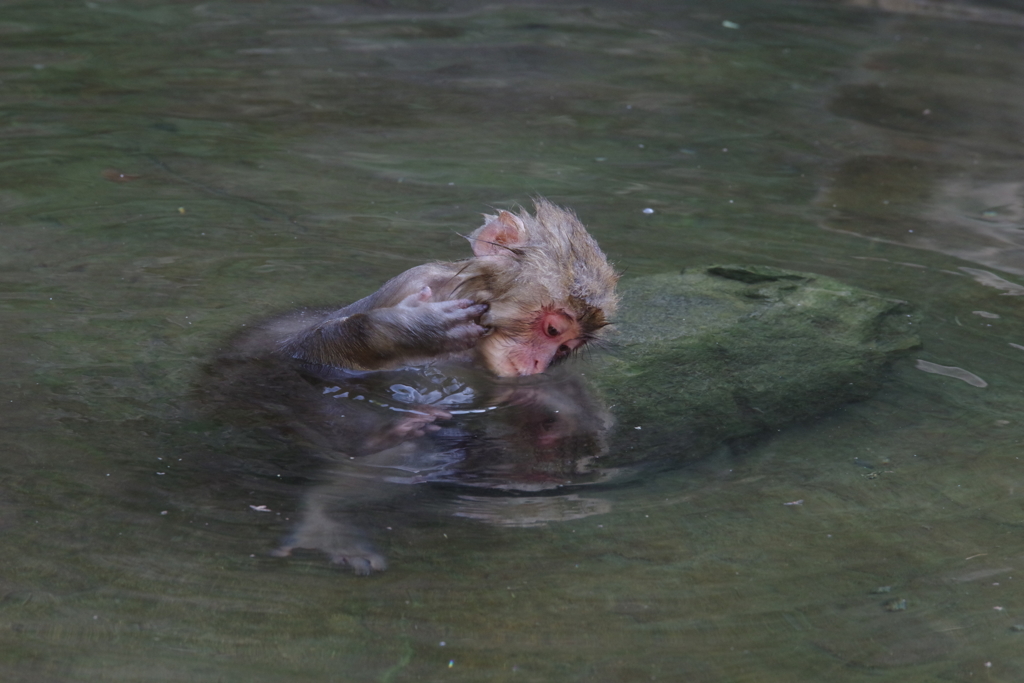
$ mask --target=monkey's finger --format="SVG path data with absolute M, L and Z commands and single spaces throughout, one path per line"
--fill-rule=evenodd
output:
M 398 306 L 413 307 L 418 305 L 421 303 L 429 301 L 432 295 L 432 291 L 429 286 L 425 286 L 419 290 L 419 291 L 409 295 L 399 302 Z
M 480 304 L 476 304 L 465 309 L 468 315 L 470 315 L 473 319 L 477 319 L 486 313 L 489 309 L 489 304 L 484 303 Z
M 456 299 L 440 302 L 438 302 L 438 306 L 441 310 L 450 311 L 454 311 L 480 305 L 472 299 Z
M 489 309 L 489 305 L 485 303 L 477 303 L 469 299 L 461 299 L 438 303 L 438 308 L 446 314 L 469 318 L 478 317 Z
M 372 573 L 372 571 L 384 571 L 387 567 L 387 562 L 385 558 L 379 554 L 371 551 L 365 551 L 359 555 L 352 554 L 348 552 L 342 553 L 336 553 L 331 556 L 332 563 L 339 565 L 347 565 L 353 570 L 356 575 L 364 576 Z
M 337 555 L 332 558 L 332 563 L 339 565 L 347 565 L 353 570 L 356 575 L 365 576 L 371 574 L 371 563 L 367 558 L 359 557 L 353 557 Z
M 490 306 L 486 303 L 482 302 L 477 302 L 472 299 L 460 299 L 449 302 L 455 305 L 459 308 L 468 308 L 472 306 L 482 306 L 486 309 Z
M 484 327 L 474 322 L 470 322 L 451 328 L 450 335 L 454 341 L 462 343 L 467 348 L 472 346 L 489 331 L 489 328 Z

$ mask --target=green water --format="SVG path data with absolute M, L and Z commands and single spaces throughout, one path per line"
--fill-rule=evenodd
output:
M 9 0 L 0 4 L 0 428 L 0 676 L 6 681 L 821 681 L 1018 681 L 1023 679 L 1024 569 L 1024 395 L 1024 236 L 1024 12 L 1013 2 L 569 2 L 189 2 Z M 752 262 L 828 275 L 911 303 L 924 315 L 923 350 L 898 363 L 886 388 L 873 399 L 781 433 L 745 453 L 729 452 L 598 495 L 601 513 L 524 528 L 484 524 L 412 495 L 380 542 L 392 562 L 387 573 L 358 579 L 316 555 L 270 558 L 299 503 L 259 477 L 260 457 L 288 468 L 290 446 L 226 432 L 196 412 L 190 394 L 199 366 L 246 320 L 297 305 L 352 302 L 410 264 L 468 254 L 462 238 L 491 207 L 527 201 L 535 193 L 573 207 L 627 277 L 711 262 Z M 974 372 L 987 387 L 915 369 L 917 359 Z

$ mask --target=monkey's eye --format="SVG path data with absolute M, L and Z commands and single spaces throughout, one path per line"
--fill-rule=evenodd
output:
M 564 341 L 575 335 L 578 325 L 571 317 L 559 311 L 549 310 L 545 310 L 540 317 L 536 324 L 535 333 L 539 338 L 546 338 L 553 341 Z

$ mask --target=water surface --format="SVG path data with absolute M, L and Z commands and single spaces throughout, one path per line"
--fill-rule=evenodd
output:
M 1024 527 L 1022 449 L 1024 227 L 1024 15 L 1013 2 L 794 1 L 600 2 L 179 2 L 35 0 L 0 4 L 0 289 L 2 293 L 0 515 L 5 562 L 0 577 L 0 672 L 11 681 L 117 680 L 564 681 L 1022 680 L 1024 670 Z M 247 319 L 296 305 L 350 302 L 412 264 L 468 254 L 462 238 L 484 211 L 526 201 L 536 193 L 573 207 L 627 277 L 714 262 L 750 262 L 825 274 L 911 303 L 923 313 L 922 350 L 897 364 L 885 389 L 873 399 L 781 433 L 745 452 L 727 449 L 699 463 L 596 495 L 600 506 L 566 504 L 565 521 L 522 527 L 487 524 L 426 500 L 371 512 L 395 520 L 382 542 L 394 566 L 384 574 L 359 580 L 312 554 L 284 560 L 270 557 L 299 503 L 268 482 L 267 471 L 304 476 L 295 448 L 227 429 L 196 412 L 190 395 L 201 364 Z

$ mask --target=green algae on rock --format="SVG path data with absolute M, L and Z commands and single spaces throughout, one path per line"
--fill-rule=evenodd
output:
M 918 346 L 917 317 L 905 302 L 885 298 L 822 276 L 767 267 L 728 265 L 693 269 L 677 274 L 663 274 L 623 281 L 620 285 L 621 301 L 609 352 L 597 355 L 586 375 L 601 390 L 618 424 L 607 456 L 612 462 L 700 457 L 725 442 L 779 429 L 788 424 L 819 416 L 846 403 L 867 398 L 880 386 L 888 364 L 902 353 Z

